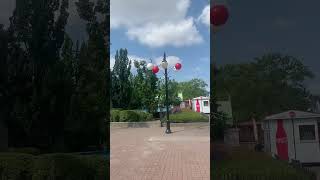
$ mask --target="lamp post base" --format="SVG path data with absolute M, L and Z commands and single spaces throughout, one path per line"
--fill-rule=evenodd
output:
M 170 129 L 166 129 L 165 133 L 168 134 L 172 133 L 171 132 L 171 130 Z

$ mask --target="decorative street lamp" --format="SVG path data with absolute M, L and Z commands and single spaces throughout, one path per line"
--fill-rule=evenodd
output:
M 161 63 L 161 67 L 164 69 L 165 81 L 165 91 L 166 97 L 165 95 L 166 112 L 166 133 L 169 134 L 171 133 L 170 125 L 169 114 L 169 109 L 168 92 L 168 63 L 166 59 L 166 55 L 164 52 L 164 56 L 163 59 Z M 154 65 L 151 64 L 148 69 L 152 67 L 152 70 L 154 74 L 158 73 L 159 71 L 159 70 L 158 66 Z M 179 63 L 175 64 L 175 70 L 180 70 L 182 67 L 183 66 Z M 161 126 L 162 128 L 162 124 L 161 122 Z
M 215 43 L 214 38 L 215 38 L 215 34 L 220 27 L 226 24 L 226 23 L 229 18 L 229 13 L 228 9 L 225 5 L 221 4 L 214 4 L 210 10 L 210 23 L 212 27 L 213 36 L 210 37 L 212 37 L 211 42 L 211 54 L 213 54 L 215 58 L 215 48 L 215 47 L 213 43 Z M 212 94 L 210 96 L 210 106 L 214 108 L 213 110 L 213 114 L 210 117 L 210 122 L 212 117 L 213 118 L 214 118 L 217 111 L 217 105 L 214 98 L 214 94 Z M 213 66 L 210 76 L 215 76 L 216 70 L 215 66 L 214 68 Z M 213 87 L 215 87 L 215 83 L 214 78 L 211 78 L 211 83 Z M 214 57 L 213 60 L 211 62 L 214 67 L 215 59 Z M 213 91 L 211 91 L 211 93 L 215 92 Z

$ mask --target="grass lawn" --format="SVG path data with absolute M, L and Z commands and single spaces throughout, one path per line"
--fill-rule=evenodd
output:
M 170 114 L 170 118 L 169 116 L 171 122 L 178 123 L 195 122 L 208 122 L 209 120 L 209 118 L 204 115 L 201 114 L 193 111 L 187 111 L 185 110 L 179 113 L 174 114 Z
M 222 160 L 218 162 L 214 163 L 213 172 L 217 172 L 215 173 L 216 178 L 228 180 L 230 176 L 239 176 L 243 178 L 248 179 L 259 177 L 266 177 L 278 179 L 279 177 L 284 180 L 289 179 L 304 178 L 304 180 L 308 180 L 311 179 L 311 174 L 307 174 L 303 171 L 290 166 L 285 162 L 273 159 L 270 155 L 263 152 L 256 152 L 245 149 L 238 148 L 233 150 L 228 156 L 225 160 Z

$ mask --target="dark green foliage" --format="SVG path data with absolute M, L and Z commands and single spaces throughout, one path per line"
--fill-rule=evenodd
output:
M 41 151 L 39 149 L 31 147 L 26 147 L 22 148 L 10 148 L 9 147 L 8 152 L 15 153 L 22 153 L 26 154 L 37 155 L 41 154 Z
M 48 155 L 43 155 L 34 158 L 33 175 L 32 179 L 37 180 L 49 179 L 55 177 L 53 178 L 62 179 L 60 178 L 74 180 L 80 179 L 89 179 L 94 173 L 95 175 L 95 169 L 94 169 L 90 167 L 79 157 L 74 155 L 60 154 L 50 154 Z
M 176 106 L 180 105 L 181 101 L 182 100 L 178 97 L 179 89 L 179 83 L 174 80 L 169 79 L 168 84 L 168 102 L 169 106 Z M 159 82 L 159 103 L 160 107 L 165 107 L 166 104 L 165 99 L 165 83 L 164 79 L 161 79 Z
M 170 121 L 174 123 L 181 123 L 198 122 L 208 122 L 210 118 L 205 115 L 192 111 L 182 111 L 184 112 L 177 113 L 170 115 Z
M 182 82 L 179 84 L 181 92 L 183 93 L 184 100 L 192 99 L 196 97 L 202 96 L 206 96 L 209 95 L 208 90 L 207 92 L 206 88 L 208 85 L 203 80 L 195 78 L 196 79 L 189 80 L 191 81 Z
M 269 154 L 262 152 L 254 152 L 253 150 L 245 149 L 243 146 L 238 148 L 233 148 L 226 159 L 219 161 L 215 161 L 213 166 L 211 166 L 211 171 L 214 172 L 213 176 L 215 179 L 230 180 L 234 179 L 257 180 L 293 180 L 314 180 L 316 179 L 313 172 L 309 172 L 301 167 L 297 167 L 289 165 L 287 161 L 281 161 L 273 159 Z
M 82 43 L 79 50 L 79 42 L 75 43 L 70 38 L 65 31 L 68 18 L 68 0 L 51 0 L 47 1 L 37 0 L 29 1 L 16 1 L 16 9 L 10 19 L 10 25 L 8 29 L 0 28 L 0 117 L 1 121 L 5 120 L 9 130 L 9 146 L 14 147 L 37 147 L 45 151 L 80 151 L 90 145 L 100 146 L 106 137 L 106 127 L 105 120 L 108 115 L 109 103 L 108 97 L 110 93 L 107 86 L 109 79 L 110 70 L 107 64 L 109 60 L 108 39 L 109 6 L 107 2 L 100 0 L 96 3 L 84 0 L 77 2 L 79 16 L 87 23 L 87 34 L 88 40 Z
M 121 111 L 120 114 L 120 122 L 137 122 L 141 119 L 139 119 L 139 115 L 136 111 L 130 110 L 123 110 L 125 111 Z
M 213 124 L 213 128 L 211 132 L 212 134 L 213 132 L 213 136 L 214 140 L 219 140 L 223 139 L 224 135 L 224 131 L 227 127 L 226 121 L 227 123 L 228 118 L 226 114 L 222 112 L 217 112 L 219 113 L 215 113 L 213 119 L 215 120 L 211 123 Z
M 85 156 L 73 154 L 47 154 L 39 156 L 34 156 L 26 154 L 12 153 L 6 153 L 4 154 L 0 154 L 0 177 L 5 179 L 16 180 L 25 180 L 29 179 L 36 180 L 64 179 L 77 180 L 97 180 L 106 179 L 109 177 L 108 168 L 108 161 L 105 157 L 96 155 L 91 155 Z
M 119 122 L 120 120 L 120 112 L 122 111 L 118 110 L 111 110 L 111 121 L 114 122 Z
M 304 65 L 303 65 L 301 60 L 291 56 L 287 56 L 279 54 L 267 54 L 259 58 L 256 58 L 254 62 L 234 65 L 226 65 L 218 69 L 217 75 L 215 79 L 217 84 L 216 87 L 217 95 L 222 97 L 230 95 L 232 100 L 233 115 L 237 121 L 245 121 L 249 119 L 252 114 L 256 114 L 258 120 L 267 115 L 280 112 L 291 109 L 306 111 L 310 106 L 310 93 L 305 89 L 304 82 L 307 78 L 312 78 L 313 76 L 312 72 Z
M 111 110 L 111 122 L 140 122 L 151 121 L 153 118 L 152 114 L 144 112 L 137 110 Z
M 156 110 L 158 106 L 158 100 L 155 98 L 157 97 L 159 93 L 158 80 L 157 76 L 151 71 L 147 69 L 147 62 L 145 61 L 134 61 L 135 66 L 137 69 L 137 75 L 133 77 L 131 77 L 132 87 L 132 92 L 130 106 L 131 109 L 145 109 L 150 113 L 154 113 Z
M 120 49 L 120 50 L 116 52 L 115 59 L 115 63 L 113 69 L 111 73 L 112 87 L 112 106 L 115 108 L 128 108 L 130 104 L 131 99 L 132 89 L 131 84 L 129 78 L 131 74 L 130 69 L 131 71 L 131 59 L 130 61 L 128 57 L 128 53 L 126 49 Z

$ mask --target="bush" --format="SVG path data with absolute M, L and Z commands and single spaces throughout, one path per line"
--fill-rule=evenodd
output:
M 209 120 L 209 118 L 202 114 L 196 112 L 190 111 L 191 112 L 185 111 L 182 112 L 169 115 L 169 118 L 171 122 L 177 123 L 181 123 L 198 122 L 208 122 Z M 166 118 L 165 116 L 164 119 Z
M 224 132 L 227 127 L 227 125 L 226 123 L 228 119 L 227 114 L 226 114 L 222 112 L 219 112 L 214 114 L 215 117 L 213 123 L 213 136 L 215 140 L 220 140 L 224 138 Z
M 28 154 L 16 153 L 1 153 L 0 156 L 0 175 L 1 179 L 19 180 L 30 179 L 27 177 L 31 177 L 32 173 L 33 159 L 33 155 Z
M 37 155 L 41 154 L 41 151 L 39 149 L 31 147 L 26 147 L 22 148 L 9 148 L 9 150 L 7 151 L 14 153 L 22 153 L 26 154 Z
M 111 122 L 139 122 L 150 121 L 153 119 L 153 115 L 152 114 L 137 110 L 124 110 L 112 109 L 111 112 Z
M 120 120 L 120 112 L 122 111 L 118 110 L 111 110 L 111 122 L 119 122 Z
M 121 111 L 120 114 L 120 121 L 123 122 L 139 122 L 140 118 L 139 119 L 139 115 L 136 111 L 130 110 L 123 110 L 125 111 Z
M 34 164 L 33 176 L 32 180 L 58 179 L 66 179 L 71 180 L 92 179 L 93 173 L 94 175 L 95 170 L 88 166 L 79 156 L 67 154 L 46 154 L 48 155 L 43 155 L 36 158 Z
M 153 119 L 153 115 L 152 114 L 141 111 L 135 111 L 138 113 L 139 117 L 139 121 L 151 121 Z
M 95 180 L 106 179 L 109 177 L 108 168 L 108 159 L 101 155 L 87 155 L 89 156 L 70 154 L 50 154 L 35 156 L 29 154 L 13 153 L 2 153 L 0 156 L 0 175 L 1 179 L 20 180 L 42 180 L 57 179 L 64 180 L 62 179 L 75 180 Z
M 108 172 L 109 167 L 109 163 L 107 159 L 101 156 L 95 155 L 91 155 L 89 156 L 84 156 L 82 157 L 83 159 L 90 168 L 95 170 L 95 175 L 93 180 L 100 180 L 107 179 L 108 176 L 109 178 L 109 170 Z

